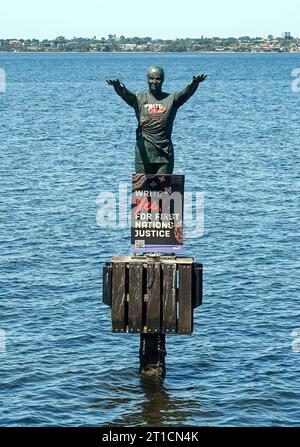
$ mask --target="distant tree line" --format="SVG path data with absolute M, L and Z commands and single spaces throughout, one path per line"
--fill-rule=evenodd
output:
M 39 40 L 35 38 L 29 39 L 19 39 L 15 38 L 7 39 L 0 39 L 0 51 L 77 51 L 81 52 L 86 51 L 150 51 L 173 52 L 200 51 L 269 51 L 267 50 L 282 51 L 299 50 L 299 38 L 295 38 L 288 33 L 284 33 L 284 36 L 274 38 L 270 33 L 267 38 L 259 37 L 242 36 L 237 38 L 233 37 L 222 38 L 218 37 L 182 38 L 172 39 L 154 39 L 149 36 L 143 37 L 134 36 L 134 37 L 117 36 L 114 34 L 110 34 L 106 37 L 97 38 L 96 36 L 90 37 L 75 37 L 68 39 L 63 36 L 59 36 L 52 40 L 48 39 Z

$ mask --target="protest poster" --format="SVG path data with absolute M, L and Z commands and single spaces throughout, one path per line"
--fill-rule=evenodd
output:
M 183 211 L 184 179 L 184 175 L 162 174 L 134 174 L 132 180 L 132 198 L 131 221 L 131 239 L 132 251 L 136 253 L 144 253 L 149 252 L 158 253 L 180 253 L 183 248 Z

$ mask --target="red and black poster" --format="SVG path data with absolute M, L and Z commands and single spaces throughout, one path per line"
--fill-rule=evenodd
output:
M 142 253 L 148 252 L 171 253 L 181 253 L 183 246 L 183 208 L 184 186 L 184 175 L 162 174 L 134 174 L 132 181 L 132 199 L 131 222 L 131 243 L 133 252 Z

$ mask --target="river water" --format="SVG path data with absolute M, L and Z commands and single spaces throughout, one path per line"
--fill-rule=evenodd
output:
M 5 426 L 284 426 L 295 426 L 300 424 L 300 330 L 298 245 L 299 241 L 299 116 L 300 93 L 292 90 L 292 70 L 300 66 L 300 54 L 10 54 L 0 53 L 0 68 L 6 72 L 6 91 L 0 93 L 0 185 L 1 189 L 0 266 L 0 425 Z M 204 234 L 186 238 L 184 252 L 205 265 L 203 306 L 196 310 L 193 336 L 167 336 L 167 373 L 164 381 L 141 380 L 138 370 L 139 336 L 111 334 L 110 309 L 101 302 L 102 265 L 114 254 L 128 254 L 130 247 L 130 227 L 99 227 L 97 197 L 104 191 L 119 193 L 119 183 L 130 186 L 130 176 L 133 171 L 135 115 L 104 81 L 110 77 L 119 77 L 132 91 L 146 90 L 145 69 L 154 63 L 165 67 L 165 89 L 170 92 L 183 88 L 195 73 L 205 73 L 209 76 L 193 97 L 180 109 L 174 125 L 175 173 L 186 175 L 186 191 L 204 193 Z

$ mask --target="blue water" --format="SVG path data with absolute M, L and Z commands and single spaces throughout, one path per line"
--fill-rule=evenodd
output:
M 0 346 L 0 425 L 5 426 L 188 426 L 295 426 L 300 424 L 300 345 L 291 332 L 300 327 L 298 246 L 299 240 L 299 141 L 300 93 L 293 93 L 291 71 L 300 66 L 300 54 L 2 54 L 0 58 L 0 68 L 6 70 L 7 82 L 6 93 L 0 93 L 0 185 L 1 189 L 0 266 L 0 329 L 6 337 L 6 347 Z M 129 228 L 104 228 L 96 225 L 97 195 L 103 191 L 118 192 L 118 181 L 130 184 L 130 175 L 134 170 L 133 158 L 135 119 L 133 113 L 103 80 L 117 75 L 130 88 L 136 91 L 146 88 L 145 69 L 152 64 L 161 64 L 166 70 L 165 90 L 173 91 L 184 87 L 193 74 L 204 72 L 209 76 L 193 97 L 179 112 L 174 126 L 175 172 L 186 174 L 186 190 L 205 192 L 205 233 L 203 237 L 186 239 L 184 253 L 204 263 L 204 305 L 196 310 L 194 334 L 190 337 L 172 336 L 167 337 L 167 374 L 162 384 L 141 380 L 138 371 L 139 336 L 111 334 L 110 309 L 101 302 L 101 272 L 103 264 L 114 254 L 129 254 Z

